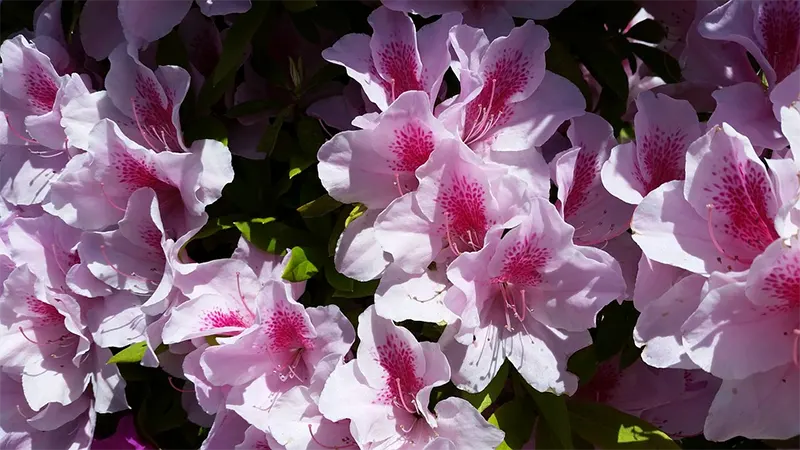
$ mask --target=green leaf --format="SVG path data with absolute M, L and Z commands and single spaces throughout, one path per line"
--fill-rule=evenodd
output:
M 574 353 L 569 359 L 567 365 L 567 370 L 578 376 L 580 385 L 584 385 L 591 380 L 595 373 L 597 368 L 597 358 L 595 352 L 594 346 L 590 345 Z
M 196 140 L 207 139 L 217 140 L 227 146 L 228 144 L 228 133 L 227 128 L 222 121 L 212 116 L 206 116 L 192 121 L 184 127 L 184 136 L 185 140 L 189 145 Z
M 621 64 L 621 58 L 610 48 L 606 45 L 591 43 L 580 49 L 581 60 L 594 78 L 601 84 L 604 89 L 610 89 L 614 93 L 616 97 L 622 101 L 626 101 L 628 96 L 628 78 Z
M 156 57 L 156 62 L 159 66 L 164 65 L 175 65 L 185 68 L 189 68 L 189 59 L 184 45 L 177 30 L 177 28 L 158 41 Z
M 533 430 L 534 418 L 529 400 L 525 397 L 518 397 L 511 401 L 500 406 L 488 420 L 489 422 L 505 432 L 505 437 L 503 442 L 496 448 L 499 450 L 516 450 L 523 449 L 529 440 Z
M 282 278 L 291 282 L 298 282 L 308 280 L 319 272 L 319 268 L 313 263 L 309 259 L 306 253 L 306 250 L 301 247 L 293 247 L 291 253 L 291 257 L 282 275 Z
M 310 244 L 314 240 L 304 230 L 296 229 L 276 220 L 274 217 L 259 219 L 253 219 L 246 221 L 234 222 L 234 226 L 241 232 L 243 237 L 258 248 L 264 251 L 275 254 L 281 254 L 289 248 L 300 245 Z
M 571 426 L 574 432 L 582 438 L 600 448 L 607 449 L 680 449 L 678 445 L 664 433 L 654 426 L 639 418 L 621 412 L 609 406 L 597 403 L 590 403 L 572 399 L 567 405 L 569 410 Z
M 536 421 L 534 429 L 535 443 L 535 448 L 540 449 L 559 449 L 563 448 L 563 445 L 550 427 L 546 423 L 543 418 L 539 417 Z
M 657 48 L 647 46 L 642 44 L 630 43 L 631 49 L 654 73 L 660 77 L 667 83 L 678 83 L 682 79 L 680 64 L 676 59 L 667 53 Z
M 570 449 L 574 447 L 571 436 L 572 434 L 570 424 L 569 415 L 566 404 L 565 397 L 556 395 L 551 393 L 543 393 L 536 390 L 526 383 L 525 384 L 526 389 L 533 399 L 537 406 L 541 417 L 545 421 L 539 420 L 539 427 L 547 426 L 556 438 L 561 447 L 558 448 Z
M 291 179 L 303 172 L 303 171 L 317 162 L 316 158 L 303 154 L 294 154 L 290 157 L 289 164 L 290 168 L 288 176 L 290 180 Z
M 284 7 L 289 11 L 294 13 L 301 12 L 308 10 L 317 6 L 315 0 L 284 0 L 283 3 Z
M 212 84 L 209 77 L 201 88 L 197 98 L 197 104 L 196 109 L 199 114 L 207 114 L 212 105 L 221 99 L 224 93 L 232 89 L 235 83 L 236 75 L 236 71 L 232 71 L 220 82 L 216 84 Z M 191 96 L 187 96 L 187 100 L 191 98 Z
M 632 340 L 633 329 L 636 323 L 639 314 L 635 309 L 632 302 L 626 301 L 621 304 L 613 302 L 605 306 L 599 314 L 597 329 L 594 338 L 594 345 L 596 356 L 598 361 L 604 361 L 612 357 L 622 351 L 627 342 Z
M 353 292 L 355 280 L 343 275 L 336 270 L 332 259 L 329 259 L 324 269 L 326 281 L 338 292 L 346 292 L 350 293 Z
M 351 299 L 367 297 L 374 295 L 379 284 L 379 280 L 370 280 L 372 281 L 364 282 L 354 281 L 353 287 L 352 291 L 342 291 L 336 290 L 331 297 L 340 298 L 347 298 Z
M 590 105 L 592 101 L 592 95 L 591 90 L 582 73 L 578 63 L 570 53 L 569 48 L 564 44 L 551 36 L 550 41 L 550 46 L 545 55 L 546 59 L 546 66 L 548 70 L 561 76 L 567 79 L 577 86 L 583 95 L 587 105 Z
M 303 80 L 301 87 L 297 91 L 297 96 L 300 97 L 312 89 L 324 83 L 332 80 L 336 77 L 345 74 L 345 70 L 341 66 L 333 64 L 326 64 L 312 75 Z
M 646 19 L 636 24 L 627 31 L 624 36 L 630 39 L 651 43 L 658 43 L 666 37 L 666 33 L 663 27 L 659 23 L 652 19 Z
M 285 109 L 275 117 L 262 136 L 258 144 L 257 148 L 259 152 L 266 153 L 267 157 L 271 155 L 277 142 L 280 131 L 283 126 L 286 115 L 286 109 Z
M 363 204 L 357 203 L 354 207 L 350 213 L 345 221 L 345 227 L 349 226 L 350 223 L 365 213 L 367 209 Z
M 478 393 L 474 393 L 462 392 L 460 396 L 474 406 L 479 412 L 483 412 L 487 408 L 499 397 L 506 383 L 509 371 L 508 362 L 506 359 L 497 373 L 484 390 Z
M 141 361 L 147 348 L 147 342 L 141 341 L 130 345 L 114 355 L 107 361 L 107 364 L 128 363 L 137 363 Z
M 306 116 L 304 116 L 298 120 L 296 127 L 297 138 L 300 149 L 304 154 L 316 156 L 317 153 L 322 144 L 326 141 L 325 135 L 318 121 Z
M 301 206 L 297 210 L 301 216 L 309 218 L 322 216 L 334 211 L 342 205 L 341 203 L 331 197 L 327 194 L 326 194 L 318 198 Z
M 212 75 L 206 83 L 210 81 L 212 85 L 217 85 L 224 79 L 239 68 L 244 60 L 248 46 L 259 27 L 265 18 L 266 14 L 269 9 L 269 2 L 259 1 L 254 1 L 249 11 L 238 16 L 233 24 L 227 31 L 219 61 Z
M 273 99 L 268 100 L 252 100 L 240 103 L 232 107 L 225 113 L 226 117 L 233 118 L 238 118 L 256 114 L 271 110 L 278 109 L 284 107 L 281 103 Z

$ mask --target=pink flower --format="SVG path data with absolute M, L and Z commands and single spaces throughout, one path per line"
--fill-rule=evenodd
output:
M 88 449 L 94 433 L 95 413 L 92 408 L 88 408 L 90 401 L 87 396 L 64 407 L 54 402 L 37 412 L 28 406 L 22 384 L 17 377 L 0 372 L 0 396 L 3 400 L 3 407 L 0 411 L 0 446 L 5 449 L 29 449 L 33 448 L 52 449 Z
M 796 162 L 800 162 L 800 128 L 800 88 L 797 87 L 800 82 L 800 67 L 773 88 L 770 93 L 770 99 L 775 117 L 781 122 L 781 131 L 788 141 L 790 147 L 789 154 Z
M 154 72 L 139 61 L 135 49 L 121 45 L 110 54 L 111 67 L 105 81 L 106 90 L 81 95 L 64 106 L 62 122 L 71 145 L 88 151 L 90 133 L 105 117 L 115 122 L 129 139 L 156 152 L 166 151 L 179 152 L 188 151 L 182 137 L 178 111 L 189 88 L 190 76 L 184 69 L 176 66 L 160 66 Z
M 509 175 L 503 166 L 483 162 L 465 146 L 454 138 L 441 143 L 439 148 L 431 154 L 428 161 L 416 171 L 419 185 L 417 190 L 404 195 L 390 204 L 376 219 L 376 238 L 386 252 L 392 255 L 393 264 L 410 273 L 418 273 L 431 263 L 441 250 L 447 248 L 454 255 L 478 250 L 483 247 L 486 235 L 493 226 L 507 224 L 526 210 L 526 188 L 519 178 Z
M 461 92 L 455 97 L 447 100 L 437 108 L 437 115 L 450 130 L 481 155 L 487 155 L 492 151 L 522 151 L 541 146 L 548 140 L 562 122 L 583 113 L 585 102 L 579 90 L 566 79 L 546 71 L 544 55 L 550 44 L 547 30 L 529 21 L 522 26 L 515 28 L 506 36 L 498 37 L 490 42 L 482 30 L 463 25 L 454 27 L 450 32 L 450 44 L 458 59 L 451 64 L 460 81 Z
M 357 280 L 365 281 L 377 278 L 388 264 L 383 251 L 375 242 L 373 224 L 378 214 L 395 199 L 418 188 L 419 182 L 416 176 L 417 169 L 425 163 L 435 148 L 447 145 L 452 136 L 431 113 L 430 101 L 426 93 L 414 91 L 404 93 L 384 112 L 377 117 L 373 128 L 339 133 L 320 147 L 318 154 L 320 162 L 318 169 L 321 182 L 332 197 L 345 203 L 361 203 L 370 209 L 365 216 L 358 218 L 346 228 L 339 239 L 336 254 L 337 269 L 342 273 Z
M 234 387 L 234 391 L 247 388 L 248 384 L 264 384 L 270 393 L 269 399 L 274 400 L 294 386 L 307 385 L 320 361 L 333 354 L 342 357 L 350 348 L 355 338 L 355 333 L 350 323 L 335 305 L 311 308 L 305 308 L 294 300 L 286 298 L 281 286 L 270 283 L 256 295 L 256 323 L 232 338 L 222 338 L 221 344 L 207 348 L 200 358 L 200 363 L 210 383 L 219 386 L 229 385 Z
M 179 24 L 190 9 L 192 0 L 159 1 L 155 0 L 89 0 L 82 10 L 80 18 L 81 41 L 88 55 L 98 60 L 105 59 L 117 45 L 126 41 L 138 49 L 167 35 L 175 26 Z M 222 15 L 247 12 L 251 5 L 250 0 L 196 0 L 201 12 L 207 16 Z
M 701 434 L 712 401 L 720 385 L 720 380 L 700 370 L 655 369 L 638 360 L 623 370 L 619 370 L 619 358 L 613 358 L 599 364 L 597 370 L 589 382 L 578 389 L 575 396 L 589 401 L 605 403 L 619 410 L 644 419 L 675 438 L 691 436 Z M 641 395 L 642 390 L 647 390 L 648 396 Z
M 82 235 L 78 250 L 82 258 L 81 264 L 98 279 L 114 289 L 126 290 L 138 295 L 149 295 L 158 287 L 165 268 L 166 260 L 164 248 L 167 243 L 155 191 L 150 188 L 142 188 L 131 194 L 124 217 L 119 223 L 119 228 L 113 231 L 97 232 L 87 232 Z
M 65 167 L 70 156 L 66 151 L 54 152 L 40 145 L 31 145 L 3 144 L 0 150 L 0 197 L 15 206 L 39 205 L 44 201 L 49 193 L 51 186 L 61 170 Z
M 115 224 L 123 217 L 128 200 L 135 191 L 144 187 L 151 188 L 156 194 L 162 215 L 168 219 L 165 225 L 168 236 L 178 236 L 195 227 L 203 225 L 206 219 L 205 207 L 220 197 L 223 186 L 232 180 L 233 174 L 229 153 L 222 143 L 210 140 L 196 141 L 190 153 L 154 152 L 139 145 L 122 135 L 118 126 L 109 119 L 104 119 L 90 132 L 87 152 L 73 158 L 54 183 L 45 209 L 71 225 L 86 230 L 99 230 Z
M 726 123 L 747 137 L 753 146 L 759 150 L 766 148 L 778 150 L 786 147 L 786 140 L 781 132 L 780 124 L 773 112 L 773 104 L 770 100 L 767 90 L 761 83 L 742 83 L 720 89 L 712 94 L 717 103 L 714 111 L 708 121 L 707 126 L 709 127 Z
M 164 339 L 166 343 L 176 343 L 199 337 L 209 336 L 220 333 L 237 333 L 255 323 L 257 312 L 256 296 L 264 289 L 274 289 L 277 294 L 295 301 L 302 295 L 306 282 L 292 283 L 282 280 L 281 275 L 291 257 L 290 251 L 283 257 L 268 254 L 256 248 L 242 237 L 231 258 L 199 263 L 183 263 L 182 240 L 170 248 L 167 259 L 174 272 L 172 290 L 179 292 L 181 298 L 186 300 L 186 306 L 169 308 L 171 316 L 164 329 Z M 147 313 L 155 315 L 160 314 L 165 310 L 157 311 L 154 304 L 152 309 Z
M 213 423 L 207 437 L 200 447 L 201 450 L 227 449 L 240 450 L 249 450 L 256 449 L 261 450 L 282 449 L 270 435 L 250 425 L 235 413 L 229 410 L 222 408 L 216 415 Z
M 688 358 L 687 349 L 683 346 L 681 327 L 686 320 L 698 307 L 706 280 L 703 276 L 682 271 L 682 277 L 674 282 L 673 286 L 659 296 L 653 299 L 647 298 L 646 305 L 641 297 L 634 297 L 637 307 L 641 312 L 634 330 L 633 339 L 637 346 L 644 347 L 641 356 L 642 360 L 649 365 L 658 368 L 676 368 L 693 369 L 698 367 Z M 665 269 L 658 272 L 664 282 L 670 282 Z
M 776 221 L 780 207 L 797 196 L 798 185 L 793 162 L 789 160 L 770 160 L 768 167 L 764 166 L 758 158 L 748 140 L 728 125 L 724 124 L 712 128 L 689 147 L 685 167 L 686 181 L 672 181 L 664 184 L 646 196 L 636 209 L 632 222 L 633 237 L 649 259 L 682 268 L 691 272 L 706 275 L 714 271 L 740 270 L 748 267 L 758 255 L 779 237 Z
M 762 1 L 754 1 L 732 0 L 710 12 L 699 25 L 700 34 L 709 39 L 735 42 L 745 48 L 756 60 L 766 76 L 768 85 L 773 86 L 782 80 L 797 68 L 800 63 L 800 47 L 797 40 L 800 35 L 800 4 L 794 0 Z
M 438 403 L 432 412 L 428 409 L 429 397 L 432 389 L 448 382 L 450 373 L 446 359 L 436 344 L 425 342 L 419 343 L 410 332 L 377 315 L 372 306 L 359 316 L 358 334 L 360 341 L 356 359 L 336 368 L 326 383 L 319 401 L 319 409 L 327 419 L 334 421 L 349 419 L 351 431 L 360 447 L 376 445 L 389 449 L 438 448 L 460 448 L 473 449 L 494 448 L 502 441 L 503 433 L 487 423 L 474 408 L 465 401 L 456 397 L 448 398 Z
M 344 203 L 361 203 L 370 209 L 382 209 L 404 194 L 417 189 L 419 183 L 415 175 L 418 168 L 427 162 L 432 152 L 453 137 L 432 114 L 430 100 L 423 92 L 411 91 L 402 94 L 382 113 L 375 120 L 374 128 L 339 133 L 323 144 L 318 153 L 320 181 L 331 196 Z
M 84 306 L 73 296 L 46 287 L 26 266 L 22 265 L 16 268 L 4 283 L 4 290 L 0 298 L 0 330 L 4 343 L 0 352 L 0 364 L 5 372 L 20 376 L 25 390 L 25 397 L 30 408 L 37 411 L 51 403 L 66 406 L 80 400 L 91 383 L 94 400 L 94 409 L 99 412 L 115 412 L 128 407 L 124 394 L 125 383 L 115 366 L 105 364 L 112 352 L 95 346 L 83 318 Z
M 406 14 L 380 7 L 371 13 L 368 20 L 374 31 L 373 35 L 347 34 L 321 54 L 329 62 L 344 66 L 349 76 L 360 84 L 369 99 L 383 112 L 405 91 L 422 91 L 428 94 L 432 105 L 439 93 L 443 77 L 450 61 L 447 45 L 447 34 L 453 26 L 461 23 L 461 16 L 457 14 L 446 14 L 436 21 L 416 31 L 413 22 Z
M 777 240 L 755 259 L 749 271 L 737 279 L 725 282 L 713 281 L 723 275 L 711 274 L 710 287 L 694 313 L 687 319 L 682 328 L 684 344 L 692 361 L 708 372 L 723 379 L 723 384 L 712 405 L 706 422 L 705 433 L 710 439 L 723 440 L 736 435 L 766 439 L 784 439 L 798 434 L 800 419 L 796 393 L 800 386 L 798 375 L 798 343 L 800 337 L 800 238 L 796 235 L 784 240 Z M 746 419 L 746 410 L 766 404 L 771 407 Z
M 48 288 L 64 292 L 71 292 L 90 297 L 97 297 L 111 294 L 112 290 L 94 277 L 85 267 L 81 266 L 81 258 L 77 250 L 81 234 L 80 230 L 70 227 L 56 217 L 46 214 L 33 218 L 14 218 L 8 224 L 6 241 L 8 256 L 19 265 L 26 264 L 31 272 Z
M 689 145 L 699 137 L 701 132 L 695 111 L 687 101 L 673 99 L 663 94 L 655 94 L 646 91 L 641 93 L 636 101 L 638 111 L 634 119 L 634 129 L 636 136 L 636 141 L 618 145 L 612 149 L 609 160 L 603 164 L 602 175 L 603 185 L 612 195 L 630 204 L 638 204 L 647 194 L 666 182 L 685 179 L 685 156 Z
M 0 47 L 0 55 L 3 61 L 2 70 L 2 88 L 4 95 L 2 110 L 9 117 L 8 127 L 18 140 L 42 145 L 52 150 L 65 151 L 66 137 L 60 123 L 62 115 L 62 108 L 73 99 L 89 92 L 86 81 L 76 74 L 60 76 L 55 70 L 49 57 L 40 51 L 23 36 L 19 35 L 12 39 L 4 41 Z M 30 134 L 30 138 L 22 135 L 25 130 Z M 19 126 L 24 124 L 24 129 Z
M 587 329 L 595 326 L 595 316 L 603 306 L 623 295 L 626 288 L 619 266 L 608 254 L 595 248 L 575 246 L 572 242 L 574 229 L 562 220 L 553 206 L 544 199 L 533 198 L 531 211 L 519 224 L 500 239 L 495 235 L 478 252 L 461 254 L 448 268 L 447 274 L 456 289 L 451 289 L 444 302 L 461 320 L 447 328 L 441 342 L 453 369 L 453 381 L 459 388 L 474 392 L 483 390 L 507 357 L 528 383 L 539 391 L 574 392 L 577 387 L 577 378 L 565 371 L 568 356 L 591 343 Z
M 395 200 L 375 220 L 375 236 L 384 251 L 391 255 L 392 261 L 381 281 L 376 298 L 376 309 L 382 316 L 396 320 L 410 319 L 437 322 L 448 319 L 451 315 L 443 305 L 443 294 L 449 283 L 444 276 L 447 265 L 455 255 L 480 250 L 491 233 L 497 234 L 505 227 L 513 226 L 527 210 L 529 191 L 522 180 L 512 175 L 504 166 L 483 162 L 463 144 L 453 138 L 441 143 L 441 147 L 432 153 L 428 162 L 418 169 L 419 188 Z
M 241 403 L 229 406 L 255 427 L 265 432 L 270 432 L 278 443 L 285 446 L 287 450 L 304 450 L 314 448 L 342 448 L 355 447 L 356 443 L 351 434 L 349 420 L 331 421 L 323 417 L 318 407 L 321 392 L 325 383 L 334 369 L 343 362 L 341 355 L 332 354 L 320 360 L 307 384 L 293 387 L 275 399 L 266 383 L 253 383 L 241 393 Z M 235 404 L 239 399 L 232 399 Z
M 558 189 L 558 200 L 556 205 L 565 221 L 577 229 L 573 240 L 580 245 L 591 245 L 607 241 L 625 232 L 633 212 L 633 207 L 612 196 L 604 187 L 601 180 L 601 170 L 616 143 L 612 128 L 603 118 L 590 113 L 573 119 L 568 134 L 574 148 L 564 152 L 551 162 L 551 170 Z
M 513 17 L 542 20 L 554 17 L 571 4 L 575 0 L 534 1 L 530 2 L 512 1 L 427 0 L 383 0 L 382 3 L 387 7 L 396 11 L 409 12 L 427 17 L 455 11 L 463 14 L 465 23 L 470 26 L 483 29 L 491 39 L 506 35 L 514 26 Z

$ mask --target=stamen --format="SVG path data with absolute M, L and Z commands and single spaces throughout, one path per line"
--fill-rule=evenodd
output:
M 29 148 L 29 152 L 32 154 L 37 156 L 41 158 L 52 158 L 60 156 L 65 153 L 62 151 L 52 151 L 48 150 L 44 151 L 36 151 L 32 149 Z
M 43 345 L 28 337 L 22 327 L 18 327 L 18 328 L 23 337 L 28 341 L 36 345 Z M 48 343 L 50 342 L 45 342 Z
M 342 446 L 337 445 L 335 446 L 329 446 L 322 443 L 315 437 L 312 428 L 312 424 L 308 424 L 308 428 L 309 434 L 312 440 L 318 445 L 323 448 L 336 450 L 350 447 L 356 444 L 352 442 L 346 445 Z
M 34 139 L 24 137 L 21 133 L 20 133 L 12 126 L 10 116 L 6 113 L 4 113 L 5 116 L 8 129 L 16 136 L 22 140 L 26 142 L 32 143 L 35 144 L 40 144 Z
M 184 393 L 194 392 L 194 389 L 188 390 L 178 388 L 174 383 L 173 378 L 172 376 L 168 376 L 168 381 L 170 385 L 174 390 L 179 392 Z
M 389 102 L 390 104 L 393 103 L 396 98 L 395 91 L 395 84 L 396 86 L 395 80 L 393 77 L 390 81 L 391 87 L 391 101 Z
M 395 184 L 401 197 L 402 195 L 403 197 L 404 193 L 402 189 L 398 172 L 395 172 L 394 174 L 395 180 Z
M 279 378 L 283 382 L 293 378 L 300 381 L 304 381 L 302 377 L 297 373 L 296 369 L 302 360 L 302 355 L 305 348 L 301 347 L 295 350 L 296 352 L 287 366 L 281 363 L 275 365 L 275 369 L 273 371 Z M 269 352 L 267 352 L 267 357 L 274 363 Z M 288 374 L 283 372 L 288 370 Z
M 321 119 L 317 119 L 320 125 L 323 130 L 327 135 L 329 139 L 333 137 L 333 135 Z
M 145 141 L 150 147 L 151 149 L 156 150 L 156 146 L 155 148 L 148 138 L 148 133 L 146 133 L 141 124 L 137 112 L 136 104 L 133 96 L 130 98 L 135 122 L 141 134 Z
M 20 415 L 21 416 L 27 420 L 29 420 L 33 417 L 27 417 L 22 411 L 19 404 L 15 406 L 17 410 Z
M 794 329 L 793 333 L 795 336 L 793 347 L 793 362 L 796 367 L 800 367 L 800 329 Z
M 407 434 L 411 432 L 414 428 L 416 424 L 419 420 L 419 417 L 417 417 L 412 424 L 408 429 L 405 429 L 401 424 L 399 427 L 403 432 Z
M 488 109 L 484 109 L 482 105 L 478 105 L 478 116 L 474 122 L 473 122 L 469 132 L 465 135 L 464 140 L 465 143 L 471 143 L 475 132 L 479 125 L 485 119 L 485 115 L 488 114 Z
M 489 113 L 492 110 L 496 88 L 497 79 L 493 78 L 491 81 L 491 89 L 488 105 L 484 108 L 479 104 L 479 113 L 469 132 L 464 139 L 465 143 L 469 144 L 481 138 L 496 124 L 503 112 L 502 110 L 498 112 L 496 116 Z
M 71 353 L 73 353 L 69 350 L 66 350 L 64 353 L 60 354 L 53 353 L 49 355 L 56 359 L 58 359 L 66 356 Z M 66 345 L 60 345 L 60 347 L 65 347 L 70 345 L 68 344 Z
M 412 403 L 415 407 L 413 410 L 408 405 L 404 397 L 400 380 L 398 376 L 395 380 L 397 388 L 397 396 L 399 397 L 400 403 L 403 409 L 412 414 L 417 414 L 416 404 L 414 400 L 412 400 Z M 397 398 L 394 400 L 398 400 Z
M 104 197 L 111 206 L 118 210 L 122 212 L 126 212 L 126 209 L 119 206 L 114 203 L 109 197 L 105 189 L 105 183 L 101 182 L 100 184 L 102 193 Z
M 446 217 L 445 225 L 446 237 L 449 246 L 453 252 L 458 257 L 461 253 L 455 244 L 453 243 L 452 238 L 449 227 L 449 218 Z
M 245 297 L 242 292 L 240 281 L 240 272 L 236 272 L 236 277 L 237 289 L 240 300 L 242 304 L 246 310 L 251 316 L 251 317 L 255 318 L 256 316 L 247 304 Z

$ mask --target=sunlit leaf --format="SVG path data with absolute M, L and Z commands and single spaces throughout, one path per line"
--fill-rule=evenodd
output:
M 488 420 L 489 422 L 505 432 L 505 437 L 503 443 L 496 448 L 499 450 L 514 450 L 523 449 L 532 434 L 535 417 L 532 406 L 529 399 L 525 397 L 519 397 L 500 406 Z
M 654 426 L 641 419 L 619 411 L 609 406 L 602 404 L 585 402 L 573 399 L 567 402 L 572 430 L 582 438 L 600 448 L 607 449 L 676 449 L 680 448 L 671 438 Z
M 312 263 L 307 254 L 307 250 L 301 247 L 293 247 L 291 253 L 290 259 L 282 275 L 282 278 L 291 282 L 298 282 L 307 280 L 317 274 L 320 270 L 316 264 Z
M 111 357 L 107 362 L 107 364 L 127 363 L 137 363 L 141 361 L 147 349 L 147 343 L 144 341 L 141 342 L 133 343 Z

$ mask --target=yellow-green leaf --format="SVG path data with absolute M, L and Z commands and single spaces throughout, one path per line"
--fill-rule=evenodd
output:
M 147 348 L 147 343 L 143 341 L 131 344 L 130 345 L 111 357 L 106 364 L 129 363 L 137 363 L 141 361 Z
M 572 429 L 577 435 L 599 448 L 608 449 L 676 449 L 680 448 L 672 439 L 653 425 L 639 418 L 624 413 L 604 404 L 586 402 L 572 399 L 567 403 Z
M 539 421 L 539 427 L 547 427 L 556 438 L 561 448 L 570 449 L 574 447 L 571 436 L 571 431 L 569 415 L 564 397 L 556 395 L 552 393 L 544 393 L 537 391 L 530 386 L 526 384 L 526 388 L 536 404 L 542 420 Z
M 500 406 L 488 420 L 489 422 L 505 432 L 505 437 L 503 442 L 496 448 L 499 450 L 518 450 L 523 449 L 528 442 L 532 433 L 535 419 L 535 414 L 529 399 L 525 397 L 518 397 L 511 401 Z
M 302 247 L 293 247 L 291 253 L 291 257 L 282 275 L 282 278 L 291 282 L 298 282 L 308 280 L 319 272 L 319 268 L 308 259 L 306 252 Z

